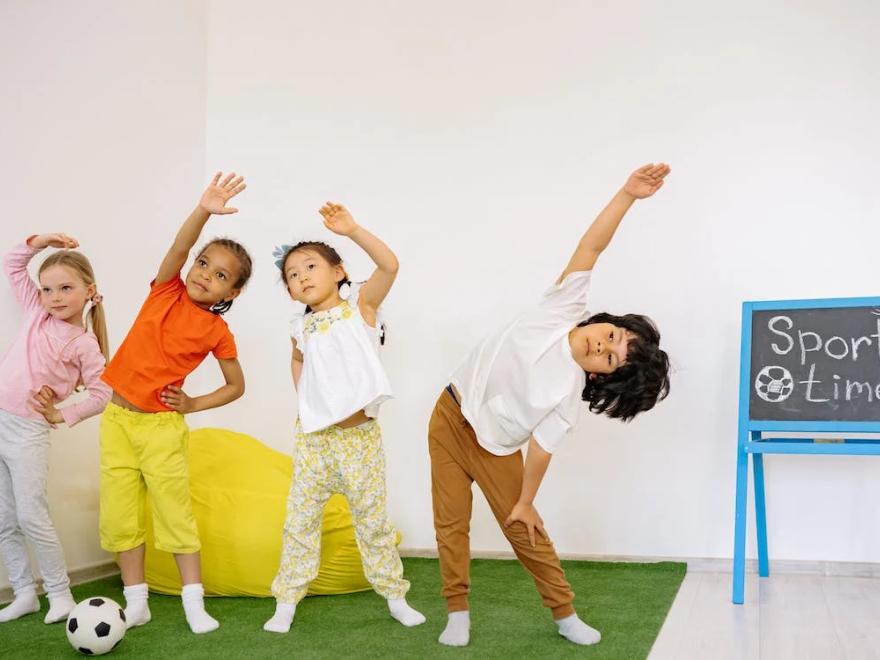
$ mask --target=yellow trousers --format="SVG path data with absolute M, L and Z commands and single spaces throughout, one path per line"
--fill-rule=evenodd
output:
M 109 552 L 119 552 L 135 548 L 145 543 L 145 503 L 148 496 L 153 520 L 155 548 L 166 552 L 187 554 L 199 551 L 200 543 L 190 497 L 187 458 L 188 428 L 182 415 L 176 412 L 140 413 L 109 403 L 101 418 L 100 435 L 101 480 L 100 485 L 100 538 L 102 547 Z

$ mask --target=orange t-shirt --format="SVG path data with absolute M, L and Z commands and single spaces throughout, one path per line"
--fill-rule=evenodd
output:
M 233 359 L 237 357 L 235 341 L 224 320 L 219 316 L 196 305 L 190 298 L 180 276 L 159 284 L 152 283 L 150 292 L 127 336 L 107 366 L 102 377 L 118 394 L 137 407 L 150 412 L 165 412 L 169 410 L 160 400 L 160 393 L 169 385 L 182 387 L 184 380 L 203 360 L 210 351 L 218 359 Z

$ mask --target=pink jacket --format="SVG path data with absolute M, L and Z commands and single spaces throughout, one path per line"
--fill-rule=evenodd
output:
M 81 381 L 88 392 L 87 398 L 74 404 L 59 409 L 66 424 L 71 426 L 86 418 L 101 412 L 111 398 L 112 390 L 100 378 L 105 366 L 105 359 L 94 334 L 52 316 L 41 306 L 39 288 L 28 275 L 27 264 L 39 250 L 20 243 L 3 258 L 4 269 L 17 299 L 23 308 L 24 316 L 21 327 L 12 344 L 0 361 L 0 408 L 10 413 L 34 420 L 44 420 L 43 416 L 31 407 L 32 396 L 45 384 L 56 393 L 56 401 L 62 401 L 70 396 Z

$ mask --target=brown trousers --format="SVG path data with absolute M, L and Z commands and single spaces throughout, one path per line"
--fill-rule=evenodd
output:
M 536 532 L 536 547 L 531 547 L 526 526 L 519 521 L 506 528 L 503 523 L 520 497 L 523 475 L 523 455 L 521 451 L 505 456 L 496 456 L 479 445 L 474 430 L 464 417 L 459 406 L 448 391 L 443 391 L 435 406 L 429 425 L 429 449 L 431 461 L 433 512 L 443 586 L 441 594 L 447 599 L 448 612 L 468 610 L 470 548 L 469 532 L 472 509 L 472 483 L 476 481 L 486 498 L 497 521 L 521 563 L 532 576 L 545 606 L 551 609 L 554 619 L 560 619 L 575 613 L 572 604 L 574 595 L 565 577 L 552 542 Z

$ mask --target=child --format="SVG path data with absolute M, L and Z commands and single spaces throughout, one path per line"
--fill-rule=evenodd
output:
M 587 310 L 590 272 L 599 255 L 607 247 L 625 213 L 636 199 L 648 197 L 659 189 L 671 168 L 661 163 L 638 168 L 587 230 L 562 274 L 537 305 L 482 342 L 454 372 L 450 384 L 437 401 L 429 425 L 433 509 L 443 588 L 449 613 L 447 626 L 438 640 L 444 645 L 463 646 L 469 643 L 469 531 L 473 481 L 479 485 L 520 561 L 532 576 L 545 606 L 550 608 L 562 635 L 578 645 L 599 642 L 601 634 L 579 619 L 572 605 L 573 594 L 533 502 L 554 450 L 577 421 L 579 396 L 589 403 L 590 410 L 627 421 L 668 394 L 668 357 L 658 346 L 660 336 L 650 319 L 636 315 L 617 317 L 606 314 L 590 316 Z M 521 449 L 528 444 L 528 452 L 524 466 Z
M 305 313 L 296 315 L 291 325 L 292 349 L 291 369 L 298 398 L 299 417 L 294 450 L 294 471 L 283 534 L 283 547 L 279 571 L 271 587 L 277 602 L 275 614 L 264 626 L 265 631 L 288 633 L 298 604 L 318 572 L 323 508 L 332 493 L 343 493 L 348 499 L 366 577 L 377 593 L 387 599 L 391 616 L 407 627 L 422 624 L 426 618 L 407 604 L 405 596 L 409 588 L 396 547 L 396 535 L 385 514 L 384 456 L 377 417 L 379 405 L 391 396 L 391 389 L 378 357 L 381 327 L 376 315 L 396 276 L 399 262 L 385 244 L 358 224 L 344 207 L 329 202 L 320 209 L 326 227 L 337 234 L 348 237 L 371 257 L 377 267 L 365 284 L 351 285 L 337 251 L 322 242 L 306 242 L 280 248 L 279 268 L 291 298 L 307 305 Z
M 40 609 L 24 539 L 28 539 L 33 546 L 49 602 L 46 624 L 65 620 L 75 604 L 70 591 L 63 550 L 48 513 L 47 494 L 49 428 L 64 421 L 69 427 L 104 410 L 112 392 L 100 379 L 109 349 L 103 311 L 92 267 L 84 255 L 67 250 L 78 247 L 78 241 L 64 234 L 45 234 L 33 236 L 6 255 L 3 267 L 26 317 L 14 342 L 0 361 L 0 554 L 8 571 L 16 599 L 0 612 L 0 622 L 10 621 Z M 27 264 L 37 253 L 49 246 L 66 249 L 49 256 L 40 266 L 38 288 L 28 275 Z M 81 384 L 88 392 L 88 398 L 58 410 L 53 402 L 65 400 Z
M 225 207 L 228 200 L 246 188 L 242 177 L 217 173 L 179 232 L 159 268 L 149 294 L 127 336 L 104 373 L 103 379 L 113 388 L 113 397 L 101 420 L 101 477 L 100 536 L 103 549 L 118 554 L 126 602 L 125 612 L 128 628 L 145 624 L 151 619 L 144 573 L 145 539 L 144 500 L 149 496 L 156 548 L 174 554 L 183 584 L 182 599 L 187 623 L 195 634 L 214 631 L 220 624 L 204 610 L 199 551 L 200 544 L 190 498 L 186 457 L 188 430 L 183 414 L 224 406 L 244 394 L 244 380 L 233 337 L 221 315 L 228 310 L 251 275 L 251 258 L 241 245 L 229 239 L 212 239 L 199 252 L 184 281 L 179 274 L 210 215 L 237 213 L 237 209 Z M 186 377 L 199 365 L 210 351 L 218 361 L 226 384 L 209 394 L 190 398 L 181 388 Z

